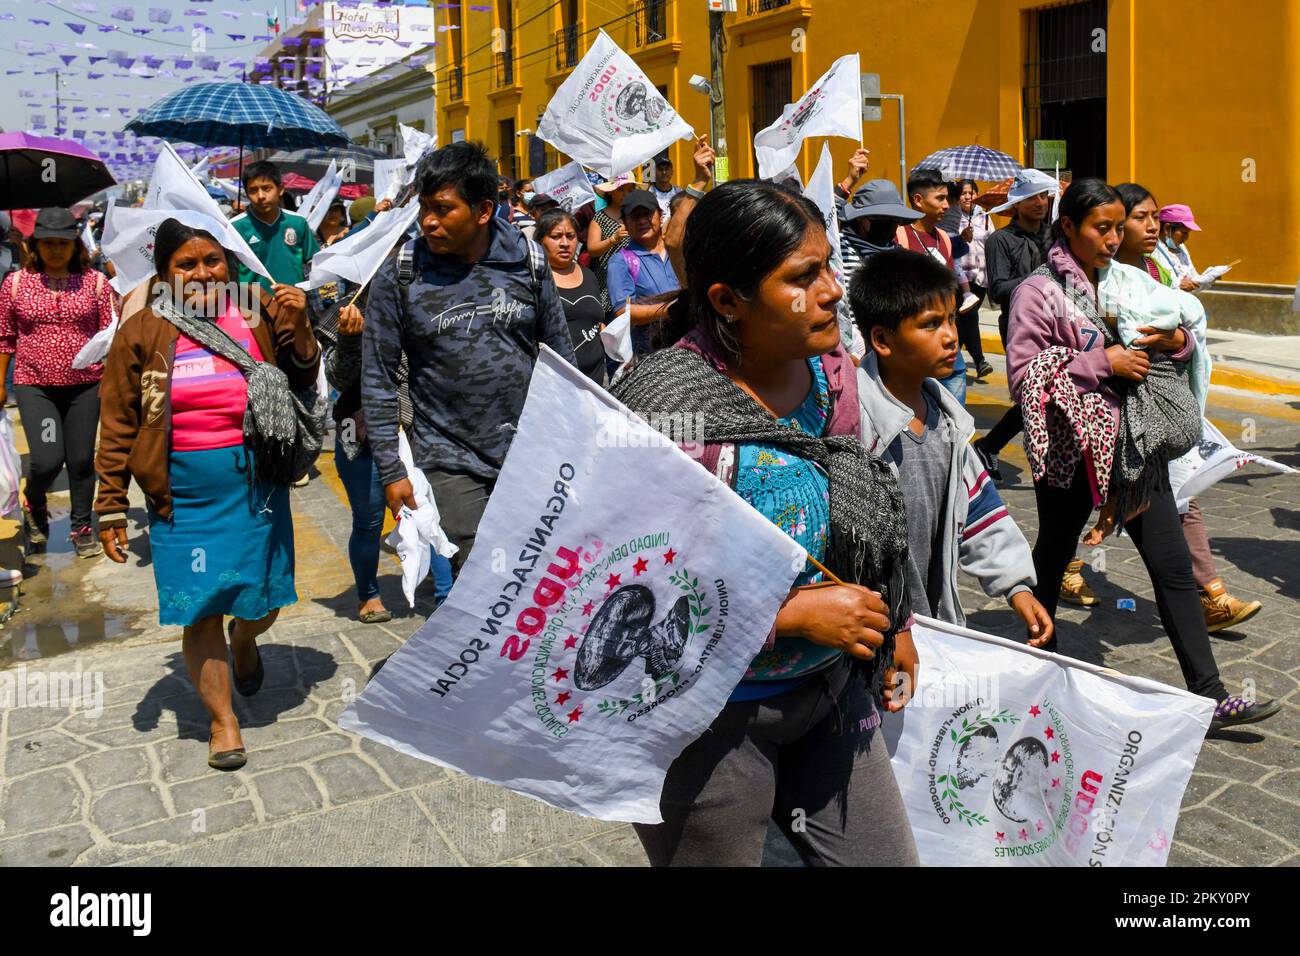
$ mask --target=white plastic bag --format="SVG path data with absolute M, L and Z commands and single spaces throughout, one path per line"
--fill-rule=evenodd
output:
M 388 536 L 387 543 L 396 551 L 402 566 L 402 586 L 404 595 L 413 608 L 416 587 L 428 576 L 431 565 L 431 548 L 443 557 L 450 558 L 459 550 L 446 536 L 440 526 L 440 516 L 428 482 L 421 470 L 415 466 L 406 434 L 403 430 L 399 435 L 399 455 L 406 469 L 418 507 L 414 512 L 407 506 L 402 506 L 397 526 Z
M 7 517 L 19 510 L 19 489 L 22 471 L 21 460 L 16 447 L 13 423 L 7 413 L 0 413 L 0 517 Z

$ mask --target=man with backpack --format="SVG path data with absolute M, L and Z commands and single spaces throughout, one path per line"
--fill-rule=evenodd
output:
M 403 351 L 409 360 L 409 392 L 414 417 L 408 438 L 414 463 L 430 481 L 445 533 L 460 550 L 452 560 L 456 571 L 464 564 L 522 411 L 539 345 L 543 342 L 568 361 L 575 361 L 565 316 L 543 251 L 495 214 L 498 173 L 481 144 L 460 141 L 426 154 L 417 168 L 420 236 L 404 243 L 376 274 L 366 303 L 362 345 L 361 397 L 365 428 L 389 509 L 396 515 L 403 504 L 415 508 L 414 492 L 398 453 L 398 379 Z

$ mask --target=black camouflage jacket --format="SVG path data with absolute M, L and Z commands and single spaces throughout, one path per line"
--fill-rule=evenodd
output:
M 524 404 L 539 342 L 546 344 L 569 362 L 575 361 L 566 320 L 549 268 L 542 270 L 536 302 L 525 239 L 514 226 L 492 217 L 490 250 L 473 264 L 431 253 L 422 239 L 416 245 L 414 281 L 404 289 L 397 280 L 395 255 L 384 262 L 371 284 L 362 339 L 361 399 L 371 446 L 381 483 L 388 484 L 406 477 L 398 452 L 398 370 L 403 349 L 409 357 L 409 387 L 414 416 L 409 438 L 415 465 L 425 471 L 440 470 L 496 480 Z

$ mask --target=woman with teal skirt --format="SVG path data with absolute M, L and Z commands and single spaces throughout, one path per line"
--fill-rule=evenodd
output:
M 295 602 L 293 529 L 288 486 L 268 484 L 256 477 L 243 434 L 248 384 L 239 368 L 196 343 L 150 306 L 123 320 L 110 348 L 101 389 L 100 443 L 96 462 L 101 543 L 112 561 L 125 562 L 127 489 L 133 478 L 146 496 L 160 624 L 183 626 L 183 651 L 189 675 L 211 717 L 209 765 L 229 771 L 243 766 L 247 758 L 231 701 L 231 667 L 236 688 L 247 697 L 260 689 L 264 671 L 255 640 L 273 624 L 280 608 Z M 307 388 L 316 382 L 320 354 L 306 312 L 306 294 L 291 286 L 277 284 L 273 294 L 236 288 L 233 256 L 210 234 L 170 219 L 159 225 L 154 242 L 156 278 L 190 316 L 215 323 L 258 361 L 272 362 L 286 374 L 291 389 Z

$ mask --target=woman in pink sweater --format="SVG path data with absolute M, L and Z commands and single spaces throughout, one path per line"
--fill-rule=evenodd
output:
M 1059 594 L 1058 583 L 1094 508 L 1102 507 L 1108 499 L 1124 389 L 1146 378 L 1152 361 L 1187 361 L 1196 342 L 1181 329 L 1163 332 L 1147 327 L 1131 349 L 1119 343 L 1111 320 L 1099 314 L 1096 289 L 1120 246 L 1126 213 L 1119 193 L 1099 179 L 1084 179 L 1073 182 L 1063 197 L 1047 262 L 1017 287 L 1011 301 L 1007 354 L 1010 385 L 1025 414 L 1026 452 L 1032 471 L 1040 527 L 1032 554 L 1038 583 L 1034 594 L 1054 618 Z M 1217 701 L 1212 730 L 1267 719 L 1280 709 L 1277 701 L 1252 701 L 1229 695 L 1218 673 L 1173 495 L 1166 479 L 1137 514 L 1121 516 L 1151 578 L 1160 615 L 1190 691 Z

